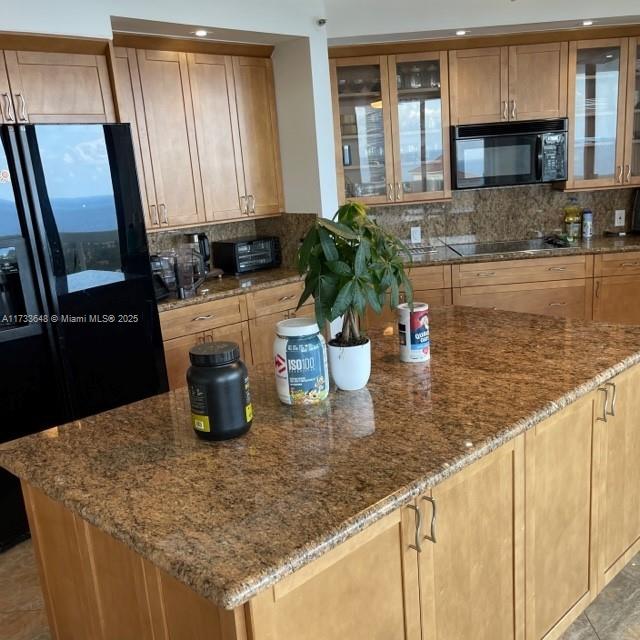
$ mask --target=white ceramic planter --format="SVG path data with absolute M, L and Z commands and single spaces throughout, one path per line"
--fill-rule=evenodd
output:
M 327 344 L 330 375 L 339 389 L 347 391 L 354 391 L 363 388 L 368 382 L 371 371 L 371 343 L 368 339 L 365 344 L 346 347 Z

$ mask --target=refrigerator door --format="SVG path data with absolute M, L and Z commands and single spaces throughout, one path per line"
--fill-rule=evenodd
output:
M 166 391 L 167 383 L 159 320 L 152 283 L 143 214 L 138 187 L 129 125 L 74 124 L 62 125 L 44 125 L 20 126 L 20 136 L 25 152 L 26 175 L 33 201 L 32 211 L 35 226 L 43 251 L 43 269 L 49 290 L 51 311 L 58 319 L 54 326 L 61 355 L 74 418 L 80 418 Z

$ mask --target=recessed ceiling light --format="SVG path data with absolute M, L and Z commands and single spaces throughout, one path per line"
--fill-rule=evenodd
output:
M 203 29 L 199 29 L 194 32 L 194 36 L 195 35 L 198 37 L 203 37 L 207 36 L 208 32 L 207 31 Z
M 593 24 L 593 20 L 583 20 L 582 25 L 585 26 L 592 26 Z
M 454 33 L 458 36 L 463 36 L 467 34 L 469 32 L 465 30 L 458 30 Z

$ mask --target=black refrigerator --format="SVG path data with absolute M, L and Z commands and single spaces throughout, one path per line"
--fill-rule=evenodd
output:
M 146 236 L 129 124 L 38 124 L 1 126 L 0 137 L 0 441 L 4 442 L 59 424 L 91 415 L 166 391 L 168 387 L 158 314 L 152 284 Z M 29 535 L 19 484 L 16 478 L 0 468 L 0 551 Z

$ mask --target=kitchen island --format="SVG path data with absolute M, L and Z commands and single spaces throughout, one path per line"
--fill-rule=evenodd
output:
M 0 446 L 0 463 L 22 479 L 53 635 L 59 638 L 177 638 L 305 640 L 365 638 L 484 639 L 557 637 L 640 547 L 640 395 L 640 327 L 607 325 L 480 309 L 450 307 L 431 311 L 432 362 L 409 365 L 398 362 L 396 338 L 374 333 L 373 375 L 367 388 L 357 393 L 333 392 L 323 405 L 288 407 L 278 403 L 271 367 L 250 368 L 255 421 L 246 437 L 223 443 L 200 442 L 191 429 L 185 388 Z

